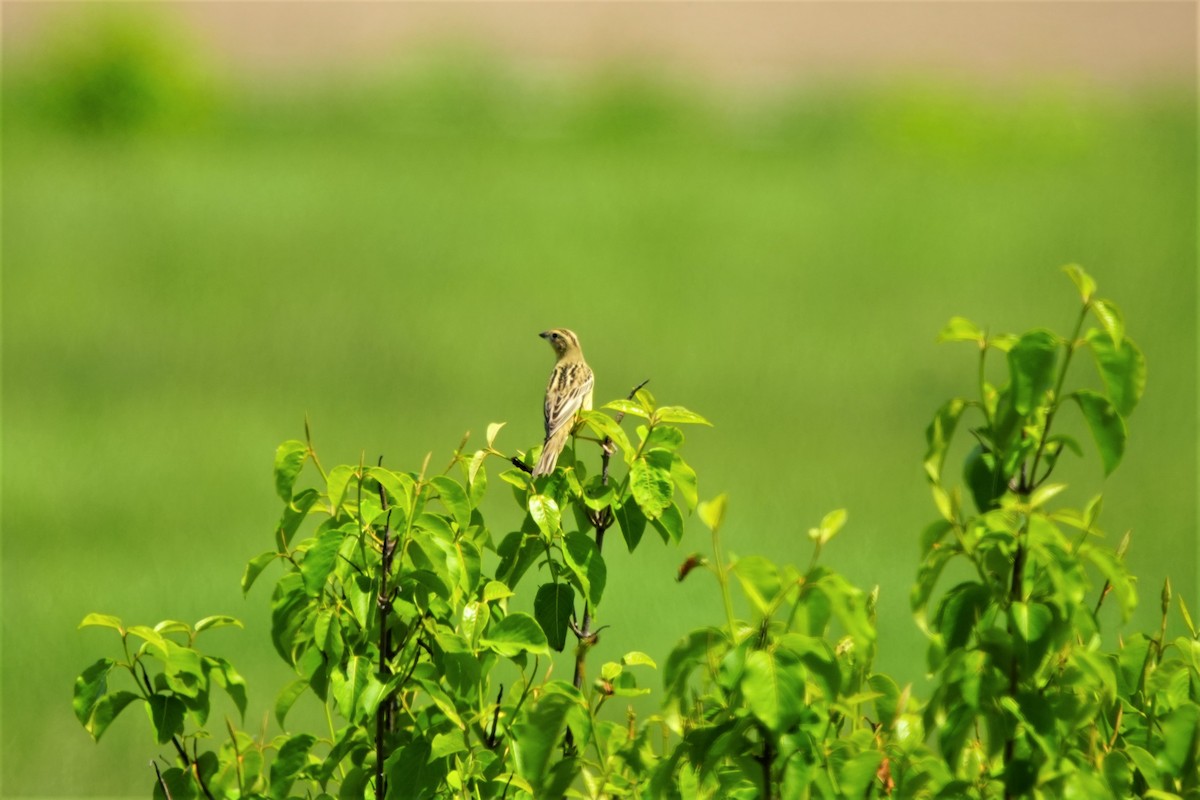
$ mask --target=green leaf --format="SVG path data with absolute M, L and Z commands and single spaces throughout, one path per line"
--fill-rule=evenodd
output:
M 577 577 L 588 601 L 594 610 L 599 605 L 606 582 L 606 566 L 596 544 L 587 534 L 580 532 L 572 532 L 564 536 L 564 553 L 567 565 Z
M 157 647 L 159 651 L 165 653 L 167 648 L 166 640 L 163 636 L 153 629 L 147 626 L 141 625 L 130 626 L 127 630 L 127 634 L 136 636 Z
M 1104 467 L 1105 475 L 1110 475 L 1119 463 L 1123 455 L 1127 434 L 1125 422 L 1108 399 L 1091 390 L 1080 390 L 1070 395 L 1076 400 L 1096 442 Z
M 780 732 L 790 727 L 805 712 L 804 691 L 804 680 L 799 670 L 783 668 L 768 651 L 754 650 L 747 654 L 740 684 L 747 706 L 752 713 L 772 731 Z
M 309 686 L 308 680 L 301 678 L 288 683 L 279 693 L 274 708 L 274 715 L 281 729 L 286 730 L 285 722 L 286 716 L 297 700 Z
M 699 665 L 719 661 L 724 651 L 729 645 L 729 640 L 724 632 L 714 628 L 704 628 L 693 631 L 679 641 L 670 653 L 664 665 L 663 680 L 666 699 L 677 703 L 683 699 L 691 674 Z
M 494 444 L 496 437 L 501 429 L 506 425 L 506 422 L 501 422 L 497 423 L 491 423 L 487 426 L 485 438 L 487 446 L 490 448 L 494 447 Z
M 154 630 L 160 634 L 175 633 L 181 633 L 189 635 L 193 632 L 191 626 L 181 621 L 175 620 L 164 620 L 155 624 Z
M 899 706 L 901 692 L 896 682 L 887 674 L 875 673 L 868 678 L 868 683 L 872 690 L 880 694 L 875 700 L 877 718 L 884 726 L 885 730 L 891 730 L 893 724 L 898 718 L 899 713 L 903 713 L 904 709 Z
M 588 479 L 582 488 L 582 499 L 587 507 L 597 511 L 602 510 L 610 505 L 614 499 L 614 493 L 613 486 L 602 483 L 602 476 L 596 475 Z
M 534 614 L 546 635 L 550 647 L 556 651 L 562 652 L 565 646 L 568 623 L 574 611 L 574 592 L 571 586 L 565 583 L 546 583 L 539 588 L 534 601 Z
M 210 667 L 212 679 L 223 688 L 233 701 L 243 719 L 247 704 L 246 682 L 239 672 L 225 658 L 213 657 L 205 657 L 204 662 Z
M 385 768 L 389 783 L 394 787 L 401 787 L 399 791 L 389 792 L 389 796 L 403 797 L 407 800 L 423 800 L 434 796 L 439 786 L 442 771 L 430 762 L 432 749 L 430 741 L 417 739 L 407 746 L 396 749 L 386 760 Z M 361 794 L 355 794 L 356 800 L 361 800 Z
M 973 341 L 983 344 L 985 339 L 983 331 L 974 323 L 960 315 L 951 318 L 938 335 L 937 340 L 941 342 Z
M 655 662 L 645 653 L 638 651 L 630 651 L 623 656 L 621 662 L 625 666 L 632 666 L 643 665 L 651 667 L 653 669 L 657 669 Z
M 505 657 L 514 657 L 521 652 L 527 652 L 537 655 L 548 655 L 550 651 L 545 633 L 534 618 L 523 612 L 512 612 L 503 619 L 492 625 L 487 635 L 481 638 L 480 643 Z
M 78 629 L 95 626 L 112 628 L 120 633 L 124 636 L 125 632 L 120 619 L 115 616 L 97 613 L 88 613 L 79 625 Z
M 1108 583 L 1121 609 L 1123 623 L 1129 620 L 1137 604 L 1137 597 L 1134 579 L 1129 574 L 1120 558 L 1110 550 L 1085 543 L 1077 549 L 1080 556 L 1091 561 Z
M 949 401 L 938 410 L 926 430 L 927 449 L 924 461 L 924 468 L 929 479 L 936 482 L 940 480 L 941 472 L 953 435 L 966 404 L 960 397 Z
M 698 482 L 696 473 L 693 468 L 684 461 L 677 453 L 673 459 L 671 466 L 671 477 L 676 487 L 684 499 L 689 512 L 695 510 L 698 502 Z
M 465 491 L 462 486 L 452 479 L 444 476 L 437 476 L 432 479 L 431 483 L 438 492 L 440 501 L 452 515 L 460 530 L 464 530 L 469 526 L 471 517 L 471 507 Z
M 276 536 L 281 553 L 285 545 L 289 544 L 297 531 L 306 518 L 310 510 L 319 498 L 321 494 L 315 489 L 310 488 L 304 490 L 293 498 L 291 502 L 285 507 L 278 525 Z
M 664 424 L 658 424 L 649 429 L 644 425 L 639 425 L 636 430 L 642 442 L 641 449 L 645 450 L 656 449 L 664 449 L 675 453 L 683 446 L 685 439 L 684 434 L 679 428 Z
M 721 494 L 712 500 L 700 503 L 697 508 L 700 518 L 709 529 L 714 531 L 718 531 L 723 521 L 726 512 L 727 504 L 727 494 Z
M 620 399 L 605 404 L 604 408 L 646 419 L 649 419 L 649 413 L 640 405 L 632 400 Z
M 1057 363 L 1059 344 L 1057 338 L 1051 332 L 1039 330 L 1024 334 L 1007 354 L 1012 379 L 1013 403 L 1017 412 L 1024 415 L 1043 402 L 1044 395 L 1053 385 L 1055 367 Z
M 1014 628 L 1024 642 L 1031 643 L 1039 641 L 1045 634 L 1047 629 L 1053 621 L 1053 615 L 1048 607 L 1040 603 L 1028 603 L 1014 600 L 1009 609 L 1009 616 Z
M 647 522 L 645 516 L 636 502 L 625 501 L 616 512 L 616 517 L 629 552 L 633 552 L 642 539 Z
M 476 647 L 482 634 L 490 618 L 490 609 L 486 602 L 476 601 L 464 605 L 462 611 L 462 622 L 461 631 L 463 636 L 472 648 Z
M 634 452 L 627 435 L 616 420 L 600 411 L 589 410 L 579 412 L 580 417 L 591 430 L 599 437 L 611 439 L 623 453 L 628 454 Z
M 988 604 L 989 596 L 987 588 L 976 582 L 964 582 L 949 590 L 940 602 L 935 621 L 947 651 L 963 647 L 967 642 L 976 622 Z
M 670 470 L 673 457 L 669 451 L 655 449 L 645 453 L 634 461 L 629 474 L 630 487 L 634 498 L 647 518 L 652 520 L 660 516 L 667 507 L 673 503 L 674 487 L 671 478 Z
M 491 602 L 507 598 L 514 595 L 512 589 L 501 581 L 491 580 L 483 587 L 482 598 L 485 602 Z
M 815 539 L 819 544 L 824 545 L 834 537 L 843 527 L 847 518 L 847 513 L 845 509 L 836 509 L 826 514 L 817 530 L 817 535 Z
M 1196 740 L 1200 733 L 1200 706 L 1190 703 L 1174 709 L 1161 719 L 1162 735 L 1162 748 L 1158 755 L 1158 764 L 1171 775 L 1183 777 L 1189 772 L 1193 781 L 1196 774 Z
M 164 640 L 165 647 L 161 648 L 163 654 L 164 674 L 167 684 L 176 694 L 192 698 L 197 697 L 207 684 L 200 653 L 194 649 L 181 646 L 170 640 Z
M 205 618 L 197 622 L 194 629 L 196 633 L 206 630 L 232 626 L 244 628 L 243 622 L 231 616 L 225 615 L 213 615 Z
M 322 532 L 317 541 L 306 553 L 300 564 L 300 571 L 303 578 L 306 591 L 310 597 L 319 596 L 322 592 L 326 582 L 337 560 L 337 553 L 347 533 L 344 528 L 333 528 Z
M 1134 342 L 1127 338 L 1117 345 L 1109 334 L 1093 329 L 1088 332 L 1087 339 L 1109 398 L 1118 412 L 1124 417 L 1129 417 L 1142 396 L 1146 383 L 1146 365 L 1144 357 Z
M 1062 268 L 1075 285 L 1079 291 L 1082 302 L 1088 303 L 1095 294 L 1097 287 L 1095 280 L 1078 264 L 1068 264 Z
M 681 513 L 676 505 L 672 502 L 658 518 L 650 521 L 654 528 L 658 531 L 664 542 L 678 544 L 682 538 L 684 526 L 684 521 Z
M 702 416 L 691 411 L 681 406 L 662 406 L 653 415 L 653 423 L 699 424 L 712 427 L 712 423 Z
M 738 561 L 733 567 L 733 571 L 740 581 L 747 596 L 760 615 L 767 616 L 772 603 L 782 590 L 782 581 L 777 566 L 770 560 L 760 556 L 748 556 Z
M 996 466 L 994 455 L 983 450 L 981 446 L 976 445 L 970 452 L 964 462 L 963 476 L 977 509 L 982 513 L 995 508 L 997 499 L 1006 492 L 1007 484 L 1001 470 Z M 944 509 L 942 515 L 952 518 L 953 514 L 947 515 Z
M 352 656 L 346 663 L 344 670 L 338 669 L 331 670 L 331 687 L 333 696 L 338 705 L 338 712 L 348 720 L 355 721 L 359 718 L 356 713 L 361 697 L 373 670 L 372 662 L 364 656 Z
M 1116 347 L 1121 347 L 1125 328 L 1123 316 L 1118 307 L 1111 300 L 1099 299 L 1092 302 L 1091 309 L 1103 328 L 1109 335 Z
M 107 677 L 115 662 L 107 658 L 101 658 L 84 670 L 76 679 L 74 688 L 73 709 L 78 720 L 86 728 L 97 703 L 107 693 Z
M 171 741 L 174 736 L 182 734 L 186 707 L 181 699 L 172 695 L 152 694 L 146 705 L 148 715 L 155 729 L 158 743 L 165 744 Z
M 309 751 L 315 742 L 315 737 L 310 734 L 302 733 L 288 738 L 279 749 L 270 767 L 270 796 L 277 798 L 288 797 L 292 785 L 301 769 L 307 764 Z
M 337 465 L 329 472 L 326 483 L 326 493 L 335 514 L 343 503 L 347 486 L 350 480 L 357 472 L 356 468 L 348 465 Z
M 136 693 L 128 691 L 118 691 L 100 697 L 93 706 L 90 718 L 83 726 L 97 743 L 109 726 L 127 705 L 140 698 Z
M 286 502 L 291 501 L 294 484 L 307 458 L 308 450 L 306 443 L 296 440 L 289 440 L 278 446 L 275 456 L 274 470 L 276 489 L 279 496 Z
M 1038 508 L 1044 505 L 1050 500 L 1068 488 L 1066 484 L 1046 484 L 1035 490 L 1029 497 L 1028 503 L 1031 508 Z
M 561 528 L 561 513 L 558 505 L 553 498 L 542 494 L 535 494 L 529 497 L 528 510 L 535 523 L 546 538 L 551 539 Z
M 551 755 L 559 744 L 569 715 L 576 704 L 569 696 L 556 693 L 549 693 L 542 696 L 537 702 L 526 705 L 524 711 L 513 725 L 512 747 L 519 772 L 534 787 L 540 788 L 549 770 Z M 539 796 L 535 789 L 534 796 Z

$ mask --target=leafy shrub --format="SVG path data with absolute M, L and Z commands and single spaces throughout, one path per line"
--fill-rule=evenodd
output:
M 1138 597 L 1123 560 L 1129 537 L 1111 549 L 1100 531 L 1101 496 L 1066 507 L 1067 486 L 1051 482 L 1063 454 L 1084 455 L 1082 445 L 1054 430 L 1059 414 L 1079 413 L 1092 435 L 1106 475 L 1121 462 L 1130 416 L 1145 387 L 1145 363 L 1117 308 L 1080 268 L 1068 267 L 1082 301 L 1077 323 L 1068 338 L 1040 329 L 1019 336 L 989 334 L 961 317 L 951 320 L 940 337 L 979 348 L 978 396 L 948 400 L 929 424 L 924 465 L 939 516 L 920 536 L 922 559 L 910 599 L 918 626 L 928 639 L 933 691 L 927 702 L 874 668 L 876 591 L 867 594 L 821 563 L 821 554 L 847 522 L 844 510 L 829 512 L 809 533 L 814 553 L 803 570 L 754 556 L 730 560 L 720 543 L 726 497 L 700 503 L 696 475 L 683 456 L 683 425 L 708 423 L 684 407 L 659 405 L 645 387 L 582 417 L 576 447 L 549 477 L 529 477 L 538 450 L 511 459 L 495 446 L 502 424 L 491 425 L 479 450 L 458 449 L 444 473 L 394 471 L 379 464 L 322 467 L 309 438 L 279 446 L 274 479 L 283 507 L 271 548 L 249 562 L 241 584 L 247 593 L 273 563 L 283 568 L 271 595 L 273 646 L 298 676 L 276 696 L 278 736 L 252 735 L 229 724 L 219 747 L 203 751 L 213 683 L 245 711 L 246 685 L 233 666 L 196 648 L 199 633 L 237 620 L 212 616 L 193 625 L 167 620 L 150 629 L 94 613 L 82 625 L 113 628 L 121 636 L 122 658 L 100 658 L 76 680 L 75 712 L 95 740 L 124 708 L 141 700 L 158 744 L 174 750 L 164 769 L 155 764 L 155 797 L 728 797 L 1200 797 L 1200 636 L 1181 597 L 1177 606 L 1191 636 L 1166 640 L 1171 587 L 1163 587 L 1161 628 L 1105 648 L 1098 611 L 1110 596 L 1127 618 Z M 609 699 L 649 693 L 645 679 L 658 666 L 640 651 L 600 666 L 591 683 L 584 676 L 609 575 L 601 552 L 614 525 L 631 552 L 651 530 L 668 544 L 682 541 L 685 515 L 694 511 L 712 533 L 712 555 L 691 554 L 680 566 L 679 581 L 706 570 L 715 577 L 726 618 L 684 635 L 664 663 L 660 714 L 620 724 L 601 714 Z M 525 517 L 519 530 L 494 537 L 479 507 L 496 464 Z M 307 691 L 325 708 L 329 732 L 289 731 L 288 712 Z M 1076 352 L 1089 350 L 1105 391 L 1066 388 Z M 543 662 L 575 641 L 574 680 L 551 680 Z M 947 454 L 962 429 L 974 438 L 958 483 L 946 471 Z M 969 578 L 938 590 L 950 563 L 961 562 Z M 988 381 L 989 357 L 1004 359 L 1004 382 Z M 533 615 L 513 608 L 523 586 L 532 599 Z M 130 688 L 109 691 L 108 678 L 124 672 Z M 502 664 L 518 681 L 507 689 L 498 682 Z M 599 444 L 597 468 L 588 468 L 589 440 Z M 735 613 L 734 589 L 744 597 L 747 619 Z M 621 423 L 636 416 L 636 444 Z

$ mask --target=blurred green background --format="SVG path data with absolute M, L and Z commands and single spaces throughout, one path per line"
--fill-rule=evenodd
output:
M 1051 76 L 994 82 L 901 70 L 853 80 L 781 81 L 754 91 L 617 58 L 551 76 L 478 45 L 420 48 L 371 72 L 325 69 L 259 81 L 223 66 L 172 14 L 137 6 L 65 14 L 32 45 L 5 51 L 3 110 L 3 500 L 0 791 L 4 796 L 144 796 L 151 786 L 147 723 L 130 709 L 95 747 L 70 712 L 73 676 L 99 655 L 114 654 L 111 632 L 74 629 L 90 610 L 144 622 L 229 612 L 247 627 L 210 634 L 206 647 L 233 660 L 250 681 L 252 729 L 289 675 L 269 645 L 268 586 L 241 598 L 238 583 L 245 560 L 268 547 L 279 509 L 270 474 L 275 445 L 301 436 L 306 413 L 324 465 L 380 456 L 393 468 L 417 469 L 426 451 L 440 467 L 465 431 L 508 420 L 499 446 L 522 450 L 537 441 L 551 352 L 534 334 L 556 324 L 574 327 L 597 374 L 597 399 L 617 398 L 645 377 L 660 400 L 697 409 L 717 426 L 687 431 L 703 497 L 729 492 L 728 548 L 807 564 L 806 529 L 833 507 L 849 508 L 850 524 L 825 557 L 864 588 L 881 585 L 879 666 L 923 694 L 924 645 L 907 609 L 919 530 L 935 516 L 921 472 L 924 425 L 944 398 L 972 391 L 975 359 L 969 347 L 933 343 L 946 318 L 961 313 L 996 330 L 1045 326 L 1065 332 L 1077 312 L 1074 290 L 1057 268 L 1079 261 L 1121 307 L 1149 362 L 1149 390 L 1132 421 L 1126 462 L 1107 482 L 1103 523 L 1114 538 L 1132 528 L 1131 568 L 1142 578 L 1142 607 L 1126 630 L 1158 624 L 1157 596 L 1164 576 L 1190 601 L 1196 599 L 1196 105 L 1194 79 L 1106 85 Z M 597 664 L 635 648 L 662 660 L 680 634 L 722 616 L 714 587 L 700 575 L 677 585 L 674 567 L 708 540 L 692 518 L 679 550 L 648 539 L 632 559 L 613 541 Z M 1096 458 L 1064 469 L 1081 504 L 1103 485 Z M 505 489 L 492 482 L 497 536 L 517 522 Z

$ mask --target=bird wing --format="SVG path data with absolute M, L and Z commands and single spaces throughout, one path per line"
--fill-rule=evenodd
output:
M 551 374 L 547 388 L 544 409 L 546 439 L 550 437 L 564 426 L 569 424 L 591 395 L 594 383 L 594 376 L 591 369 L 585 363 L 573 362 L 557 365 Z

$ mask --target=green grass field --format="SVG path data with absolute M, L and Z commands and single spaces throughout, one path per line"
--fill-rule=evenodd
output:
M 465 431 L 508 420 L 499 445 L 516 451 L 537 441 L 551 350 L 534 334 L 556 324 L 579 331 L 603 400 L 618 397 L 645 377 L 660 400 L 692 407 L 717 424 L 687 431 L 703 497 L 729 492 L 728 548 L 806 564 L 807 528 L 833 507 L 847 507 L 851 520 L 825 559 L 864 587 L 880 584 L 880 665 L 922 696 L 924 644 L 907 608 L 920 528 L 936 515 L 921 473 L 924 425 L 942 399 L 972 390 L 975 358 L 968 347 L 933 343 L 947 317 L 960 313 L 996 329 L 1069 328 L 1077 299 L 1059 266 L 1079 261 L 1121 307 L 1149 362 L 1149 389 L 1132 422 L 1125 464 L 1104 486 L 1109 535 L 1133 529 L 1132 567 L 1143 579 L 1137 626 L 1157 625 L 1157 597 L 1164 575 L 1191 601 L 1197 597 L 1195 103 L 1185 89 L 1102 93 L 1059 84 L 1000 89 L 901 80 L 891 87 L 831 86 L 753 100 L 617 74 L 546 86 L 468 59 L 352 86 L 333 83 L 272 93 L 213 92 L 192 123 L 101 134 L 65 129 L 16 76 L 6 74 L 3 191 L 3 792 L 4 796 L 145 795 L 153 780 L 146 720 L 130 709 L 97 748 L 70 713 L 71 681 L 86 664 L 113 649 L 110 635 L 74 626 L 93 609 L 144 622 L 228 612 L 245 620 L 247 630 L 213 633 L 208 646 L 240 667 L 250 683 L 252 729 L 288 676 L 269 644 L 268 586 L 243 599 L 237 585 L 246 559 L 268 548 L 279 508 L 270 473 L 275 445 L 302 435 L 306 413 L 324 465 L 380 456 L 394 468 L 416 469 L 428 450 L 439 468 Z M 717 594 L 702 575 L 676 585 L 674 567 L 708 541 L 692 518 L 680 550 L 647 541 L 632 559 L 613 541 L 598 663 L 635 648 L 661 660 L 684 630 L 722 617 Z M 1066 470 L 1083 503 L 1102 483 L 1093 457 Z M 495 508 L 512 506 L 493 480 Z

